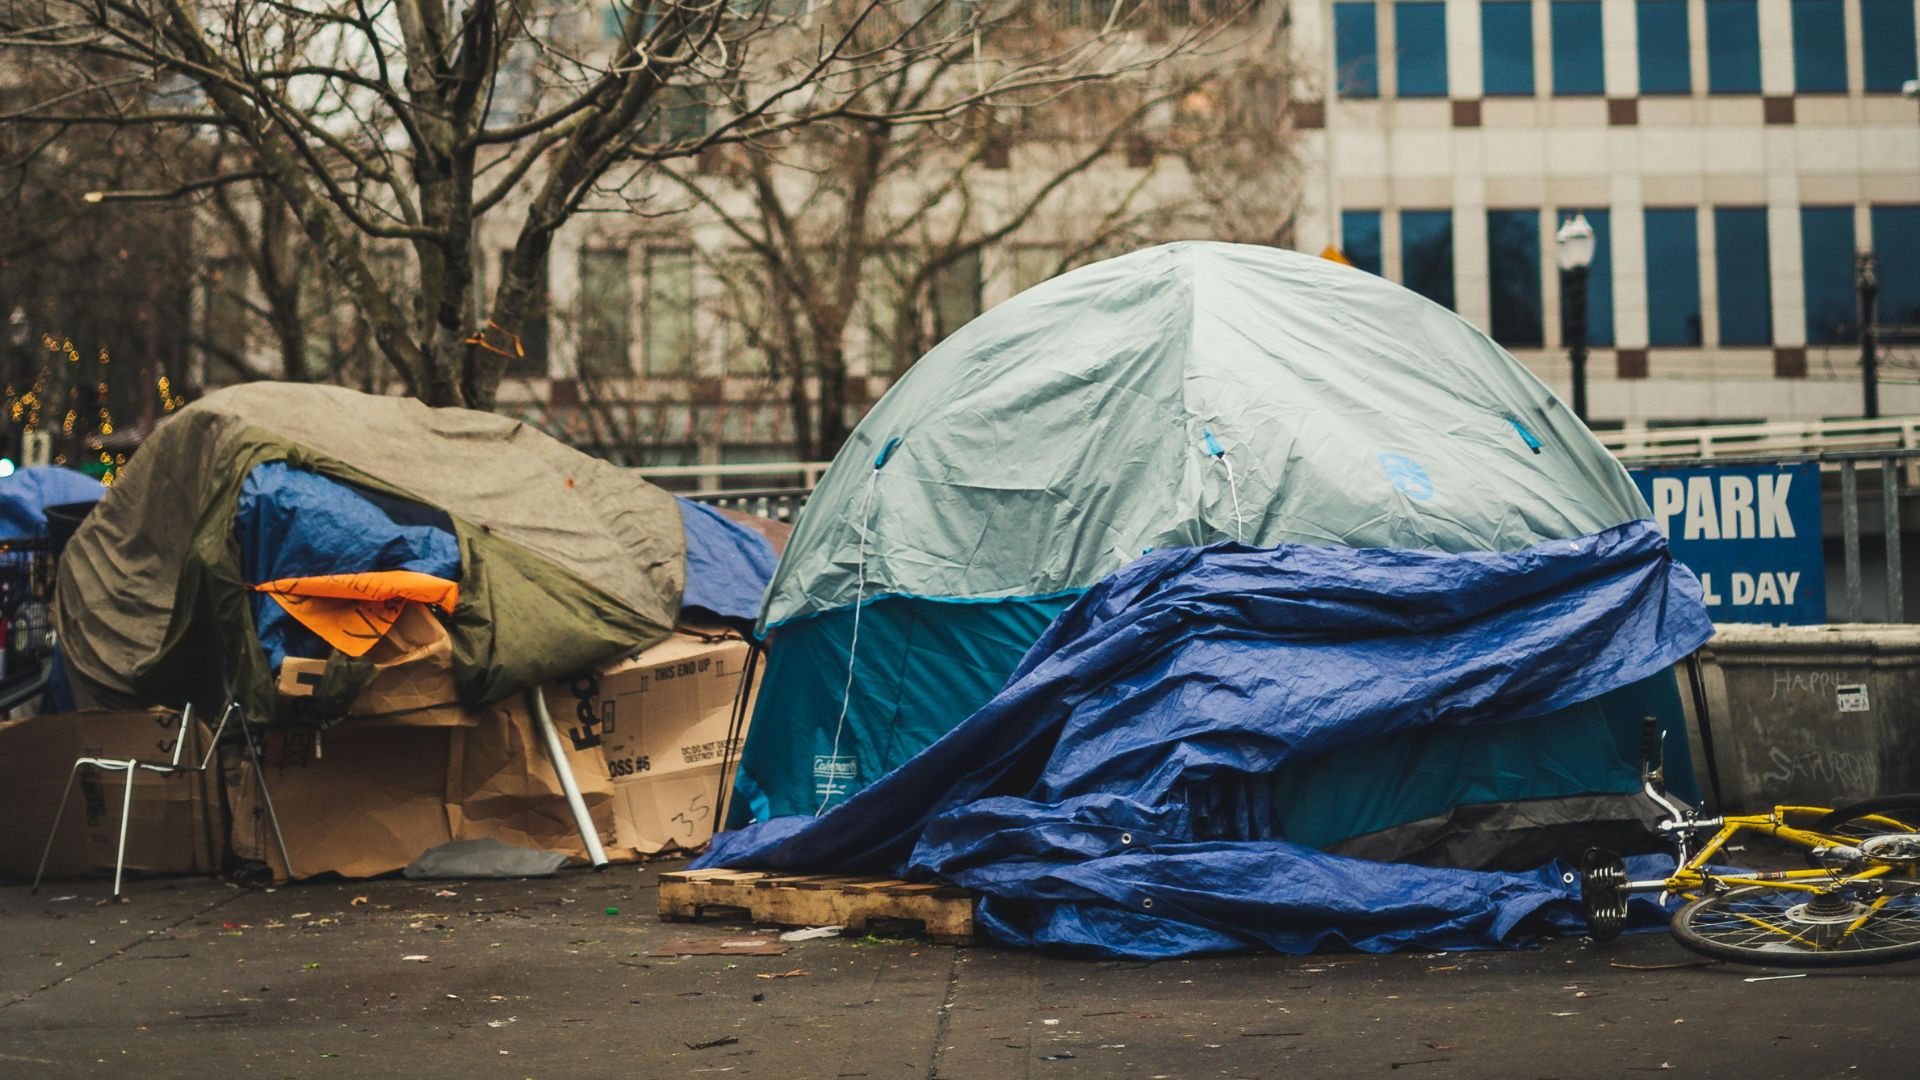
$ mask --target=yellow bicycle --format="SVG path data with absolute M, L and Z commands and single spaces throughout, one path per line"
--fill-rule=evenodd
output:
M 1661 783 L 1661 769 L 1643 766 L 1644 790 L 1670 814 L 1658 828 L 1676 844 L 1676 869 L 1664 878 L 1630 881 L 1620 856 L 1597 849 L 1588 851 L 1581 866 L 1582 906 L 1595 940 L 1610 940 L 1625 927 L 1630 894 L 1654 892 L 1686 899 L 1669 923 L 1672 934 L 1686 948 L 1717 959 L 1766 965 L 1817 967 L 1878 963 L 1920 957 L 1920 794 L 1889 796 L 1836 807 L 1777 806 L 1765 814 L 1705 817 L 1669 799 Z M 1771 870 L 1730 869 L 1715 862 L 1736 849 L 1735 839 L 1769 838 L 1784 849 L 1800 849 L 1806 866 Z

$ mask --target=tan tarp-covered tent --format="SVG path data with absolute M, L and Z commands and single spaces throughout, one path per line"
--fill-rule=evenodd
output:
M 216 709 L 229 684 L 255 717 L 272 715 L 275 677 L 254 631 L 234 523 L 241 485 L 253 467 L 272 460 L 442 511 L 450 517 L 460 550 L 459 597 L 447 623 L 459 698 L 480 705 L 635 651 L 664 638 L 675 621 L 684 584 L 685 544 L 680 510 L 672 496 L 616 466 L 591 458 L 512 418 L 323 386 L 256 383 L 219 391 L 179 412 L 152 435 L 66 548 L 59 567 L 57 628 L 75 698 L 83 708 L 129 708 L 194 701 Z M 372 676 L 371 667 L 335 652 L 313 702 L 340 713 Z

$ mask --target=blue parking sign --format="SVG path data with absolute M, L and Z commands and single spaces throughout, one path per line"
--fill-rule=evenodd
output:
M 1708 609 L 1716 622 L 1787 624 L 1818 624 L 1827 622 L 1819 466 L 1815 462 L 1787 465 L 1742 465 L 1633 469 L 1630 473 L 1652 510 L 1652 519 L 1667 536 L 1674 556 L 1699 576 Z

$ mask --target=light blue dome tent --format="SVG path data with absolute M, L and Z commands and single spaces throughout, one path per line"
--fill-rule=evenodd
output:
M 820 813 L 909 759 L 990 700 L 1052 619 L 1086 589 L 1154 549 L 1237 540 L 1261 548 L 1283 543 L 1464 552 L 1519 550 L 1546 540 L 1580 538 L 1648 515 L 1625 471 L 1541 382 L 1470 323 L 1396 284 L 1323 259 L 1262 247 L 1194 242 L 1152 248 L 1066 273 L 991 309 L 925 355 L 861 422 L 810 500 L 769 588 L 758 625 L 769 644 L 767 671 L 741 766 L 731 823 Z M 1645 819 L 1634 804 L 1642 716 L 1681 723 L 1676 681 L 1664 673 L 1546 717 L 1468 730 L 1444 728 L 1365 742 L 1282 772 L 1259 798 L 1287 838 L 1374 858 L 1535 865 L 1545 853 L 1483 851 L 1487 836 L 1555 822 Z M 1685 739 L 1668 739 L 1669 758 L 1684 753 Z

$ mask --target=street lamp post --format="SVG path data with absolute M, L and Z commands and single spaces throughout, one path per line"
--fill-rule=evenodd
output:
M 1877 257 L 1873 252 L 1865 251 L 1857 253 L 1855 267 L 1859 309 L 1860 352 L 1863 384 L 1863 418 L 1874 419 L 1879 417 L 1877 374 L 1877 346 L 1874 330 L 1875 311 L 1877 296 Z
M 1588 420 L 1586 371 L 1588 320 L 1588 277 L 1595 249 L 1594 231 L 1582 213 L 1577 213 L 1561 225 L 1556 234 L 1556 259 L 1560 273 L 1562 339 L 1569 353 L 1574 414 L 1583 424 Z

